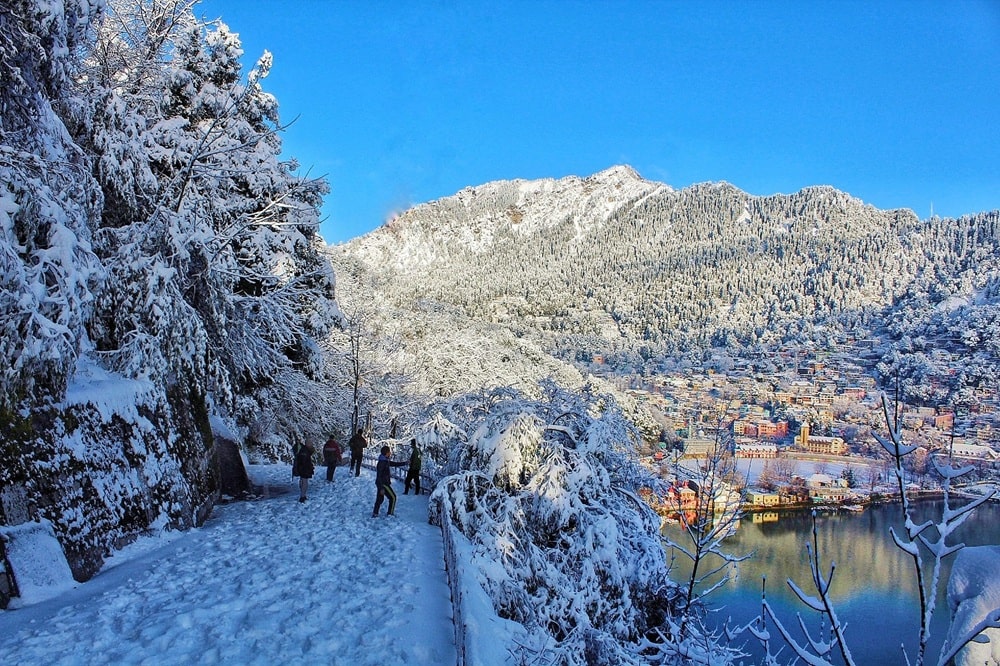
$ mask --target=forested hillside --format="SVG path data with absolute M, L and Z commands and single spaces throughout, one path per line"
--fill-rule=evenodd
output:
M 441 308 L 535 341 L 547 352 L 585 367 L 599 357 L 620 371 L 655 370 L 684 359 L 700 361 L 708 349 L 725 347 L 730 354 L 752 356 L 787 345 L 846 346 L 865 338 L 878 337 L 893 368 L 913 369 L 920 359 L 899 359 L 934 339 L 964 364 L 975 355 L 976 374 L 964 373 L 970 382 L 996 373 L 998 353 L 997 304 L 1000 299 L 1000 214 L 996 211 L 956 219 L 919 220 L 910 210 L 879 210 L 831 187 L 812 187 L 790 195 L 752 196 L 726 183 L 702 184 L 679 190 L 643 179 L 629 167 L 616 167 L 587 178 L 489 183 L 409 210 L 380 229 L 337 249 L 379 274 L 384 296 L 406 308 Z M 941 391 L 953 394 L 962 388 L 955 379 Z

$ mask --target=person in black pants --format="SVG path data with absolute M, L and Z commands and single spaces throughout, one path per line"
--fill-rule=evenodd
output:
M 351 454 L 349 473 L 353 471 L 356 477 L 360 475 L 364 448 L 368 445 L 364 437 L 361 428 L 358 428 L 356 432 L 351 438 L 348 443 Z
M 410 457 L 408 470 L 404 482 L 404 495 L 408 493 L 412 482 L 415 487 L 415 494 L 419 496 L 421 491 L 420 480 L 420 474 L 422 462 L 422 454 L 415 439 L 411 439 L 410 443 L 412 448 Z
M 380 508 L 383 501 L 387 496 L 389 501 L 387 515 L 393 517 L 396 501 L 396 495 L 391 486 L 390 467 L 398 467 L 407 465 L 408 463 L 404 461 L 398 462 L 393 462 L 389 460 L 390 448 L 384 445 L 381 449 L 376 468 L 376 486 L 377 494 L 373 511 L 372 517 L 378 517 Z

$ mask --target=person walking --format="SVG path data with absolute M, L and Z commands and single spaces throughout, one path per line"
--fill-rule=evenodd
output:
M 351 455 L 349 472 L 353 471 L 356 477 L 360 475 L 364 448 L 368 445 L 363 435 L 362 429 L 358 428 L 356 432 L 351 438 L 348 443 L 350 449 Z
M 387 516 L 393 516 L 397 497 L 391 486 L 391 482 L 390 467 L 399 467 L 407 465 L 406 461 L 396 462 L 391 461 L 389 457 L 390 453 L 390 447 L 382 445 L 376 467 L 376 487 L 377 493 L 374 507 L 372 515 L 373 518 L 378 517 L 381 505 L 385 498 L 388 497 L 388 505 Z
M 309 479 L 314 475 L 314 465 L 312 457 L 315 449 L 309 444 L 303 444 L 297 451 L 293 468 L 293 473 L 299 475 L 299 485 L 300 493 L 299 502 L 305 502 L 307 499 L 307 495 Z
M 328 483 L 334 481 L 335 468 L 341 463 L 342 453 L 341 447 L 336 441 L 334 435 L 331 433 L 323 448 L 323 456 L 326 467 L 326 479 Z
M 410 442 L 411 446 L 411 453 L 409 461 L 409 465 L 404 483 L 404 495 L 408 494 L 412 482 L 415 487 L 415 494 L 419 496 L 421 492 L 420 479 L 420 474 L 422 462 L 422 454 L 414 437 Z
M 299 476 L 298 469 L 298 455 L 302 445 L 296 442 L 292 444 L 292 462 L 291 473 L 293 479 Z

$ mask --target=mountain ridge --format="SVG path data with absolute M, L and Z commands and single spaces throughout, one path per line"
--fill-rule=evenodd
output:
M 379 273 L 384 295 L 405 309 L 417 301 L 440 303 L 472 319 L 531 337 L 556 357 L 582 365 L 599 356 L 625 368 L 723 347 L 738 353 L 805 342 L 825 346 L 878 335 L 895 341 L 906 335 L 898 326 L 888 334 L 886 327 L 901 310 L 927 325 L 935 308 L 919 306 L 921 295 L 928 295 L 930 307 L 946 301 L 961 302 L 959 317 L 981 307 L 991 322 L 1000 292 L 1000 212 L 921 220 L 910 209 L 881 210 L 829 185 L 810 186 L 791 194 L 751 195 L 724 181 L 701 183 L 680 189 L 644 179 L 630 167 L 616 166 L 591 176 L 535 181 L 494 181 L 408 210 L 391 223 L 341 247 L 344 253 Z
M 435 223 L 445 219 L 454 220 L 471 225 L 465 229 L 462 238 L 470 242 L 470 249 L 476 250 L 474 234 L 495 232 L 502 226 L 522 236 L 552 226 L 571 214 L 579 216 L 586 211 L 580 209 L 592 202 L 594 190 L 612 188 L 619 190 L 628 184 L 640 191 L 654 189 L 670 188 L 665 185 L 644 180 L 630 167 L 613 167 L 595 175 L 584 178 L 573 176 L 557 179 L 526 180 L 522 179 L 493 181 L 479 186 L 463 188 L 456 194 L 413 207 L 395 218 L 379 229 L 356 240 L 375 239 L 382 230 L 397 239 L 416 230 L 433 231 Z M 540 201 L 547 201 L 554 197 L 574 200 L 583 198 L 571 208 L 555 212 L 547 210 L 540 215 L 536 209 Z

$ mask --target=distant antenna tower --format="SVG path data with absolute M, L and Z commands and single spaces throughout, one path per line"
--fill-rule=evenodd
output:
M 930 217 L 933 218 L 934 216 L 933 202 L 931 200 L 930 205 Z

